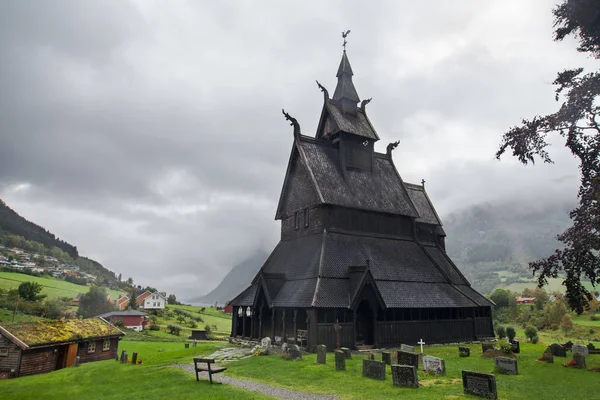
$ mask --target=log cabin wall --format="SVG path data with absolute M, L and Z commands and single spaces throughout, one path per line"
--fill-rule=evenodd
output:
M 118 345 L 119 341 L 118 338 L 110 338 L 110 350 L 103 350 L 104 339 L 97 339 L 92 341 L 96 344 L 95 351 L 91 353 L 87 351 L 89 347 L 88 342 L 83 342 L 79 343 L 78 355 L 80 358 L 80 363 L 106 360 L 111 359 L 116 359 L 118 352 Z
M 471 318 L 457 320 L 417 321 L 405 321 L 393 322 L 379 321 L 375 323 L 375 335 L 380 345 L 396 345 L 402 343 L 415 343 L 423 338 L 427 343 L 442 343 L 457 342 L 475 340 L 475 336 L 474 320 Z
M 325 344 L 328 351 L 333 351 L 336 347 L 336 333 L 334 327 L 335 323 L 317 323 L 317 345 Z M 342 328 L 340 332 L 340 343 L 341 347 L 355 348 L 355 336 L 353 323 L 341 323 L 339 324 Z
M 55 347 L 48 347 L 40 349 L 24 350 L 22 353 L 21 363 L 19 372 L 19 376 L 25 376 L 50 372 L 56 370 L 56 354 L 54 351 Z
M 12 342 L 0 334 L 0 349 L 7 349 L 8 353 L 6 356 L 0 355 L 0 372 L 7 372 L 13 370 L 17 371 L 18 368 L 20 352 L 21 352 L 20 348 Z

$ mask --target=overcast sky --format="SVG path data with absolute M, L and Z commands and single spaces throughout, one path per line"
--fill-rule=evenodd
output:
M 474 203 L 559 198 L 576 201 L 577 163 L 559 142 L 550 150 L 556 164 L 524 167 L 511 158 L 493 159 L 503 132 L 523 119 L 556 110 L 551 83 L 559 69 L 595 65 L 575 50 L 574 41 L 552 42 L 552 1 L 347 1 L 55 1 L 0 1 L 0 197 L 19 213 L 79 248 L 80 253 L 143 285 L 150 285 L 185 298 L 203 294 L 216 286 L 229 269 L 259 248 L 270 251 L 279 239 L 279 225 L 274 216 L 292 143 L 292 129 L 281 114 L 282 107 L 299 120 L 304 134 L 314 136 L 323 100 L 314 80 L 318 79 L 332 94 L 342 50 L 341 30 L 351 29 L 347 48 L 359 97 L 372 99 L 368 113 L 381 139 L 375 149 L 383 153 L 388 142 L 402 140 L 393 158 L 404 180 L 417 183 L 423 179 L 441 217 Z

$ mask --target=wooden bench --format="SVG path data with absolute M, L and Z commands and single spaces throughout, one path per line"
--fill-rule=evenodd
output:
M 300 343 L 300 345 L 301 347 L 304 340 L 307 344 L 307 338 L 308 334 L 307 330 L 297 330 L 297 339 Z
M 197 381 L 199 381 L 199 377 L 198 372 L 208 372 L 209 376 L 210 383 L 213 384 L 212 378 L 212 374 L 220 373 L 228 369 L 224 367 L 215 367 L 211 368 L 211 364 L 215 364 L 215 360 L 210 358 L 202 358 L 194 357 L 194 367 L 196 374 Z M 206 366 L 202 365 L 202 364 L 206 364 Z M 199 367 L 198 364 L 201 364 Z

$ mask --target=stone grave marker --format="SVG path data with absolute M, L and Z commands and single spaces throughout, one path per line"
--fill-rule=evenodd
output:
M 574 352 L 573 354 L 574 368 L 584 369 L 588 368 L 586 366 L 585 356 L 582 354 L 578 352 Z
M 272 342 L 270 338 L 268 337 L 266 337 L 261 340 L 261 349 L 267 352 L 271 352 L 270 351 L 272 347 Z
M 344 353 L 346 359 L 352 359 L 351 352 L 351 350 L 350 349 L 346 347 L 343 347 L 339 350 L 342 350 Z
M 138 354 L 137 352 L 133 352 L 132 355 L 131 364 L 135 365 L 137 364 L 137 360 Z
M 551 349 L 553 356 L 562 357 L 567 357 L 565 348 L 561 345 L 556 343 L 553 344 L 548 347 Z
M 382 380 L 385 380 L 386 367 L 384 362 L 375 360 L 368 360 L 364 359 L 363 362 L 362 375 L 365 377 Z
M 373 352 L 369 352 L 368 357 L 369 360 L 374 360 L 374 354 Z
M 79 367 L 80 365 L 80 356 L 76 356 L 75 362 L 74 362 L 73 366 L 75 367 Z
M 414 346 L 407 345 L 405 344 L 401 344 L 400 350 L 406 352 L 414 353 L 415 351 L 415 350 Z
M 294 344 L 294 345 L 289 346 L 288 351 L 288 352 L 290 355 L 292 360 L 302 359 L 302 352 L 299 347 L 299 346 Z
M 418 388 L 419 386 L 418 378 L 417 374 L 417 370 L 414 366 L 404 365 L 399 365 L 395 364 L 391 366 L 393 385 L 403 387 L 409 387 Z
M 587 346 L 579 344 L 573 344 L 571 348 L 573 354 L 578 353 L 582 354 L 585 357 L 589 356 L 589 350 Z
M 406 365 L 413 366 L 418 369 L 419 363 L 419 357 L 417 353 L 401 351 L 398 351 L 397 354 L 398 365 Z
M 480 373 L 471 371 L 464 370 L 462 371 L 463 389 L 465 394 L 469 394 L 493 400 L 497 400 L 498 399 L 495 375 L 491 374 Z
M 189 343 L 185 343 L 184 346 L 187 350 L 189 347 Z
M 499 369 L 504 373 L 509 374 L 518 375 L 518 366 L 517 361 L 511 358 L 503 357 L 494 358 L 495 367 Z
M 482 343 L 482 353 L 484 353 L 488 350 L 494 350 L 494 345 L 490 343 Z
M 391 353 L 389 352 L 384 352 L 386 351 L 382 352 L 382 360 L 385 364 L 390 365 L 391 365 Z
M 289 347 L 287 343 L 283 343 L 281 346 L 281 352 L 284 353 L 288 351 L 288 347 Z
M 440 358 L 429 356 L 423 356 L 423 370 L 429 372 L 433 373 L 437 375 L 446 375 L 445 365 L 445 361 Z
M 542 356 L 539 360 L 540 361 L 551 363 L 554 363 L 552 351 L 550 347 L 548 347 L 545 351 Z
M 335 364 L 336 370 L 341 371 L 347 370 L 346 369 L 346 357 L 344 351 L 340 350 L 335 350 L 334 355 L 335 353 Z
M 127 357 L 127 352 L 124 350 L 122 350 L 120 358 L 120 362 L 123 363 L 124 363 Z
M 520 353 L 520 342 L 517 340 L 513 340 L 515 339 L 509 341 L 513 353 L 518 354 Z
M 317 348 L 317 364 L 325 364 L 326 362 L 326 354 L 327 348 L 326 350 L 326 345 L 318 345 Z
M 467 358 L 468 357 L 470 356 L 470 348 L 468 347 L 459 346 L 458 351 L 459 349 L 459 353 L 465 353 Z

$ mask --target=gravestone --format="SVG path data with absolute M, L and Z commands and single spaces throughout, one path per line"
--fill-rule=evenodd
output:
M 122 364 L 127 357 L 127 354 L 125 350 L 122 350 L 120 358 L 120 361 Z
M 498 399 L 495 375 L 491 374 L 480 373 L 471 371 L 463 370 L 462 373 L 463 387 L 464 393 L 486 398 L 492 400 L 496 400 Z
M 403 387 L 409 387 L 418 388 L 419 386 L 418 378 L 417 373 L 417 369 L 413 366 L 403 365 L 399 365 L 395 364 L 391 366 L 393 385 Z
M 289 346 L 287 351 L 290 355 L 291 360 L 303 359 L 302 358 L 302 352 L 299 347 L 299 346 L 294 344 L 294 345 Z
M 583 354 L 576 352 L 573 353 L 574 368 L 584 369 L 588 368 L 586 366 L 585 356 Z
M 282 341 L 282 337 L 276 336 L 274 337 L 275 341 L 273 342 L 277 345 L 278 345 L 282 344 L 283 340 Z
M 578 353 L 582 354 L 585 358 L 586 357 L 589 355 L 589 350 L 587 346 L 579 344 L 573 344 L 571 348 L 573 354 Z
M 390 365 L 391 365 L 391 353 L 389 352 L 384 352 L 386 351 L 382 352 L 382 360 L 385 364 Z
M 550 347 L 548 347 L 545 351 L 542 356 L 539 360 L 540 361 L 551 363 L 554 363 L 552 351 Z
M 344 351 L 340 350 L 335 350 L 335 364 L 336 370 L 341 371 L 346 370 L 346 357 Z
M 370 360 L 363 360 L 362 375 L 365 377 L 382 380 L 385 380 L 386 366 L 382 361 Z
M 375 358 L 374 359 L 374 354 L 373 352 L 369 352 L 368 357 L 369 360 L 374 360 Z
M 261 340 L 261 347 L 264 351 L 268 352 L 270 351 L 272 347 L 272 343 L 270 338 L 268 337 L 266 337 Z
M 346 359 L 351 359 L 351 350 L 349 348 L 343 347 L 339 350 L 342 350 L 344 353 Z
M 561 345 L 556 343 L 553 344 L 548 347 L 551 349 L 553 356 L 562 357 L 567 357 L 565 348 Z
M 469 357 L 470 355 L 470 349 L 469 347 L 465 347 L 459 346 L 458 351 L 459 349 L 459 354 L 462 353 L 466 354 L 466 357 Z
M 189 343 L 185 343 L 184 346 L 187 350 L 189 347 Z
M 415 350 L 414 346 L 407 345 L 405 344 L 401 344 L 400 350 L 406 352 L 414 353 L 415 351 Z
M 504 373 L 509 374 L 518 375 L 518 368 L 517 361 L 511 358 L 503 357 L 494 358 L 495 367 Z
M 445 375 L 446 372 L 445 367 L 445 361 L 440 358 L 429 356 L 423 356 L 423 370 L 438 375 Z
M 520 353 L 520 342 L 517 340 L 510 340 L 509 342 L 511 346 L 513 353 L 518 354 Z
M 587 345 L 588 349 L 589 350 L 596 350 L 595 346 L 591 343 L 590 343 Z
M 79 367 L 80 365 L 80 356 L 76 356 L 75 362 L 74 362 L 73 366 L 75 367 Z
M 482 343 L 482 353 L 484 353 L 488 350 L 494 350 L 494 345 L 490 343 Z
M 317 364 L 325 364 L 326 362 L 326 354 L 327 348 L 326 350 L 326 345 L 318 345 L 317 348 Z
M 196 348 L 197 344 L 196 340 L 194 340 L 192 346 L 194 348 Z
M 138 354 L 137 352 L 133 352 L 132 357 L 131 364 L 136 365 L 137 363 L 137 358 Z
M 287 343 L 283 343 L 281 346 L 281 352 L 284 353 L 288 351 L 288 347 L 289 347 Z
M 397 361 L 399 365 L 406 365 L 413 366 L 418 369 L 419 363 L 419 356 L 417 353 L 401 351 L 397 351 Z

